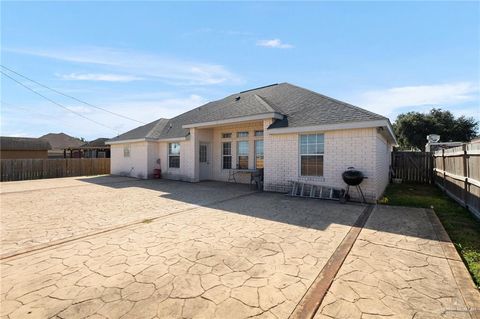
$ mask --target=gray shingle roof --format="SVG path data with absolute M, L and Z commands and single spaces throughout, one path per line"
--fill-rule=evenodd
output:
M 0 150 L 4 151 L 25 150 L 25 151 L 30 150 L 50 150 L 51 147 L 48 141 L 38 138 L 11 137 L 1 136 L 0 139 Z
M 156 139 L 160 138 L 160 135 L 163 129 L 169 120 L 162 118 L 152 122 L 136 128 L 118 136 L 109 140 L 111 142 L 124 140 L 141 139 L 145 138 L 150 139 Z
M 111 139 L 107 138 L 98 138 L 94 140 L 93 140 L 82 145 L 82 147 L 104 147 L 106 146 L 105 142 Z
M 184 137 L 189 134 L 189 130 L 182 127 L 189 124 L 202 123 L 275 112 L 284 115 L 284 119 L 275 121 L 269 128 L 298 127 L 351 122 L 359 122 L 375 120 L 384 120 L 388 118 L 355 106 L 288 83 L 281 83 L 258 88 L 230 95 L 220 100 L 213 101 L 173 118 L 163 125 L 162 129 L 157 128 L 156 132 L 160 133 L 151 138 L 171 138 Z M 112 140 L 127 139 L 123 136 L 134 135 L 136 139 L 140 133 L 145 131 L 144 126 L 123 134 Z M 153 125 L 153 122 L 145 126 Z

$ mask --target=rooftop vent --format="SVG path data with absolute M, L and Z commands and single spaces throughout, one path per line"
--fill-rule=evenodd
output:
M 239 96 L 238 96 L 234 99 L 237 101 L 239 101 L 241 97 Z

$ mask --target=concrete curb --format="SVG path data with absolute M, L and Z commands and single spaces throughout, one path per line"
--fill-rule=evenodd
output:
M 469 272 L 468 271 L 461 258 L 435 212 L 433 209 L 425 209 L 427 215 L 446 258 L 458 287 L 472 319 L 480 319 L 480 292 L 474 284 Z
M 368 205 L 362 212 L 342 241 L 325 265 L 309 288 L 292 313 L 289 318 L 296 319 L 313 318 L 318 310 L 336 275 L 342 266 L 351 249 L 356 241 L 360 233 L 371 214 L 374 207 L 373 205 Z

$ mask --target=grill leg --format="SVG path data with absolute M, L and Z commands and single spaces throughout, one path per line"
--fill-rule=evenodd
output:
M 360 185 L 355 186 L 357 187 L 357 189 L 361 195 L 363 202 L 364 203 L 366 203 L 366 201 L 363 193 L 361 189 Z

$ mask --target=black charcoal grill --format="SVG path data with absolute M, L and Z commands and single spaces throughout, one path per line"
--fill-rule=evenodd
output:
M 362 191 L 360 185 L 365 178 L 366 178 L 362 172 L 357 170 L 353 167 L 349 167 L 347 170 L 342 173 L 342 177 L 344 181 L 347 185 L 347 187 L 346 191 L 344 195 L 344 198 L 348 200 L 350 196 L 349 195 L 349 190 L 350 186 L 355 186 L 360 194 L 364 203 L 366 203 L 366 201 Z

